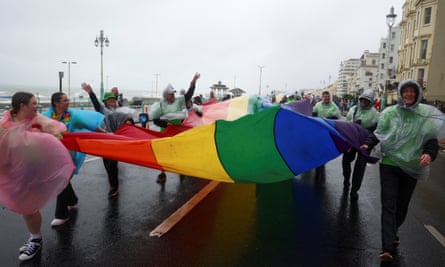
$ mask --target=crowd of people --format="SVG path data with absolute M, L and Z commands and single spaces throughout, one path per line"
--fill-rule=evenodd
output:
M 89 96 L 95 111 L 70 109 L 68 96 L 62 92 L 56 92 L 51 97 L 51 105 L 46 112 L 38 114 L 36 98 L 30 93 L 17 91 L 12 98 L 11 109 L 5 112 L 0 124 L 0 146 L 2 158 L 0 160 L 0 203 L 10 210 L 22 215 L 30 235 L 26 244 L 19 249 L 19 260 L 30 260 L 41 250 L 43 237 L 40 232 L 42 220 L 39 210 L 52 198 L 56 197 L 55 217 L 51 222 L 51 227 L 58 227 L 69 221 L 71 211 L 77 207 L 79 200 L 70 181 L 81 167 L 85 158 L 85 154 L 67 150 L 58 140 L 63 132 L 114 132 L 125 124 L 136 124 L 132 116 L 119 110 L 123 103 L 122 95 L 116 87 L 105 93 L 100 102 L 89 83 L 82 83 L 81 87 Z M 418 180 L 425 179 L 429 173 L 429 166 L 438 155 L 438 124 L 434 122 L 434 117 L 444 115 L 432 106 L 421 103 L 422 97 L 422 88 L 416 81 L 408 80 L 399 84 L 397 105 L 390 106 L 379 112 L 375 107 L 376 101 L 373 91 L 366 91 L 359 96 L 357 105 L 350 106 L 345 114 L 333 100 L 328 90 L 322 93 L 321 100 L 317 102 L 312 96 L 308 98 L 313 104 L 312 116 L 332 120 L 344 120 L 358 124 L 368 131 L 369 135 L 359 151 L 352 148 L 342 155 L 343 189 L 349 191 L 351 201 L 358 201 L 358 192 L 361 187 L 367 164 L 367 156 L 375 146 L 380 146 L 382 155 L 379 165 L 381 192 L 381 228 L 382 250 L 379 256 L 384 261 L 392 260 L 400 242 L 398 232 L 406 217 L 410 200 Z M 152 105 L 148 117 L 162 131 L 169 125 L 179 125 L 192 111 L 202 117 L 201 105 L 204 103 L 202 95 L 193 97 L 200 74 L 195 72 L 187 91 L 183 90 L 178 96 L 172 84 L 167 84 L 160 101 Z M 109 199 L 119 196 L 119 170 L 117 161 L 103 158 L 103 163 L 107 174 L 110 187 L 108 194 Z M 30 157 L 28 153 L 18 153 L 17 146 L 18 140 L 28 140 L 19 146 L 22 150 L 36 151 L 57 159 L 59 163 L 56 168 L 47 159 L 43 162 L 37 157 Z M 283 105 L 291 101 L 298 101 L 302 98 L 296 94 L 279 102 Z M 316 168 L 316 177 L 325 178 L 324 164 Z M 166 181 L 166 174 L 162 170 L 156 181 L 163 185 Z M 12 194 L 10 187 L 24 188 L 22 194 Z M 207 104 L 218 102 L 212 90 Z M 8 167 L 12 164 L 23 166 L 21 171 Z M 35 181 L 35 187 L 25 187 L 30 181 Z M 29 199 L 38 200 L 31 203 Z M 350 165 L 355 161 L 354 168 Z

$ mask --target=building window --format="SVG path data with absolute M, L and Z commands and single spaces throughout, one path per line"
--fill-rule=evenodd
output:
M 429 7 L 425 8 L 424 20 L 424 24 L 427 25 L 431 23 L 431 19 L 432 7 Z
M 418 71 L 418 78 L 416 78 L 420 81 L 423 81 L 424 77 L 425 69 L 421 68 L 419 68 Z
M 382 62 L 381 66 L 381 69 L 384 69 L 384 64 Z
M 392 31 L 391 34 L 391 39 L 393 39 L 393 41 L 396 37 L 396 32 Z
M 421 40 L 421 59 L 426 59 L 427 51 L 428 44 L 428 40 Z
M 382 59 L 385 59 L 386 56 L 385 53 L 382 53 Z
M 389 57 L 389 63 L 392 64 L 393 62 L 393 57 L 391 57 L 393 56 Z
M 418 23 L 420 22 L 420 10 L 418 10 L 416 15 L 416 19 L 414 23 L 415 25 L 415 29 L 418 29 L 419 27 Z

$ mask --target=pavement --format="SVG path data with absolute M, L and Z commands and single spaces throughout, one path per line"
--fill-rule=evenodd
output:
M 348 193 L 343 190 L 340 157 L 326 164 L 326 179 L 316 179 L 312 170 L 285 182 L 271 184 L 219 184 L 199 202 L 192 200 L 210 184 L 209 180 L 181 176 L 167 172 L 167 182 L 163 187 L 155 182 L 159 171 L 120 162 L 120 196 L 110 200 L 106 196 L 109 188 L 101 158 L 89 157 L 78 175 L 73 178 L 73 186 L 80 199 L 78 208 L 73 211 L 70 221 L 58 228 L 51 228 L 50 223 L 53 218 L 55 201 L 50 202 L 42 211 L 43 221 L 42 232 L 44 239 L 42 251 L 32 260 L 21 263 L 18 259 L 18 249 L 28 237 L 22 217 L 7 210 L 0 210 L 0 266 L 218 266 L 422 266 L 445 267 L 445 178 L 445 153 L 441 153 L 432 167 L 432 175 L 428 180 L 418 183 L 405 224 L 400 229 L 401 242 L 396 259 L 390 264 L 380 262 L 377 255 L 380 251 L 380 211 L 378 165 L 368 166 L 358 201 L 350 201 Z M 178 216 L 178 208 L 181 214 L 171 229 L 159 238 L 149 234 L 165 221 Z M 186 214 L 180 208 L 193 201 L 195 206 Z

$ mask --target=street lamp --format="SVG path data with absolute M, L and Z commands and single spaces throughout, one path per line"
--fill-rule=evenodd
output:
M 70 98 L 70 65 L 73 64 L 77 64 L 77 62 L 65 61 L 61 62 L 63 64 L 68 64 L 68 89 L 67 94 L 68 92 L 68 98 Z
M 100 47 L 101 63 L 101 79 L 100 96 L 102 100 L 104 92 L 103 73 L 103 51 L 104 43 L 107 48 L 109 46 L 110 42 L 108 38 L 109 37 L 104 36 L 104 32 L 102 29 L 100 32 L 100 36 L 95 38 L 95 45 L 96 47 Z
M 155 90 L 155 94 L 154 97 L 157 98 L 158 83 L 158 76 L 161 74 L 156 74 L 158 73 L 154 74 L 154 75 L 156 78 Z
M 259 95 L 261 98 L 261 89 L 262 73 L 262 69 L 266 66 L 262 66 L 258 65 L 259 71 L 260 71 L 259 78 Z
M 390 55 L 389 57 L 390 52 L 391 40 L 391 33 L 392 28 L 395 23 L 395 20 L 397 16 L 394 12 L 394 7 L 390 7 L 390 13 L 386 15 L 386 23 L 388 27 L 389 31 L 388 30 L 387 48 L 387 52 L 385 60 L 386 62 L 386 77 L 387 77 L 384 88 L 384 93 L 382 99 L 382 110 L 385 108 L 387 99 L 387 88 L 389 87 L 391 78 L 391 72 L 389 66 L 390 62 L 389 61 Z

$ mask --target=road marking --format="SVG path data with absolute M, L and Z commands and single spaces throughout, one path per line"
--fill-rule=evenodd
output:
M 424 225 L 427 230 L 435 237 L 437 241 L 442 244 L 443 247 L 445 247 L 445 238 L 434 226 L 430 225 Z
M 94 157 L 96 156 L 92 157 L 88 157 L 87 160 L 86 158 L 84 162 L 88 162 L 97 160 L 100 158 L 98 157 Z
M 212 181 L 208 184 L 201 190 L 191 198 L 183 205 L 166 219 L 151 232 L 150 231 L 150 236 L 155 236 L 160 237 L 165 234 L 189 212 L 203 199 L 221 182 Z

